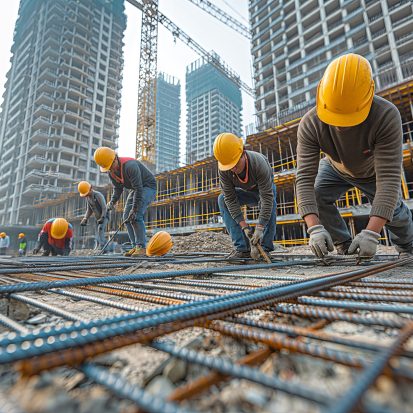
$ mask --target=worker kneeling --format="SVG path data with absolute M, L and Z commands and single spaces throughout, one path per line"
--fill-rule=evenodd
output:
M 127 229 L 129 238 L 133 248 L 124 255 L 128 256 L 136 256 L 145 255 L 146 237 L 146 230 L 144 222 L 144 216 L 149 205 L 155 200 L 156 194 L 156 180 L 153 174 L 140 162 L 132 158 L 124 157 L 119 157 L 113 149 L 106 147 L 99 147 L 94 154 L 95 161 L 100 167 L 101 172 L 107 172 L 114 187 L 114 191 L 110 200 L 106 206 L 108 211 L 112 210 L 120 198 L 125 187 L 130 190 L 124 210 L 123 216 Z
M 73 231 L 72 226 L 65 218 L 52 218 L 47 221 L 39 234 L 37 244 L 32 254 L 38 254 L 43 247 L 43 256 L 49 256 L 50 254 L 54 256 L 61 255 L 65 256 L 69 255 L 72 248 Z
M 387 226 L 391 240 L 402 256 L 411 256 L 413 243 L 413 226 L 412 215 L 408 207 L 401 199 L 401 178 L 403 153 L 402 125 L 399 111 L 392 103 L 374 94 L 375 86 L 369 61 L 357 54 L 347 54 L 332 61 L 328 66 L 318 86 L 316 107 L 307 112 L 300 122 L 298 132 L 296 188 L 299 212 L 306 222 L 310 236 L 309 244 L 313 252 L 320 258 L 334 250 L 334 245 L 339 254 L 358 254 L 360 259 L 370 259 L 375 255 L 383 226 Z M 335 204 L 338 199 L 354 186 L 365 194 L 372 205 L 367 226 L 352 239 L 351 235 Z M 320 161 L 320 151 L 324 152 L 327 156 Z
M 222 191 L 218 198 L 218 205 L 226 227 L 232 239 L 235 249 L 227 258 L 247 258 L 251 256 L 255 259 L 259 259 L 259 253 L 256 247 L 257 243 L 261 245 L 266 253 L 274 250 L 273 242 L 276 230 L 276 189 L 273 179 L 273 172 L 267 158 L 258 152 L 244 150 L 243 140 L 232 133 L 221 133 L 215 140 L 213 149 L 214 155 L 218 162 L 220 187 Z M 260 206 L 258 221 L 254 232 L 246 222 L 241 209 L 241 205 Z
M 93 189 L 91 184 L 86 181 L 81 181 L 78 185 L 78 189 L 80 196 L 86 198 L 87 204 L 86 212 L 80 223 L 80 226 L 86 226 L 89 218 L 94 214 L 97 222 L 95 238 L 97 243 L 97 248 L 101 249 L 106 245 L 105 232 L 109 219 L 105 198 L 103 194 Z M 101 251 L 104 253 L 107 251 Z

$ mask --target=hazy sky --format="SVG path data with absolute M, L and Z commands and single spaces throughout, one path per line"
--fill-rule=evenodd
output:
M 252 86 L 251 76 L 252 72 L 250 50 L 250 44 L 248 40 L 187 0 L 159 0 L 159 10 L 164 14 L 205 49 L 209 51 L 214 49 L 228 65 L 239 74 L 242 80 Z M 119 154 L 133 156 L 135 148 L 136 114 L 141 20 L 141 12 L 126 2 L 127 26 L 125 36 L 122 105 L 120 121 L 120 131 Z M 200 57 L 177 38 L 176 43 L 171 33 L 159 24 L 158 51 L 158 70 L 177 77 L 181 82 L 181 97 L 182 101 L 181 124 L 181 138 L 185 139 L 186 120 L 185 95 L 185 76 L 186 66 Z M 10 50 L 12 43 L 13 32 L 18 10 L 19 0 L 7 0 L 7 7 L 3 7 L 0 16 L 0 102 L 3 94 L 6 73 L 10 66 Z M 248 15 L 248 0 L 210 0 L 216 5 L 247 25 Z M 243 126 L 253 122 L 254 107 L 252 98 L 243 92 Z M 182 149 L 184 145 L 184 139 L 181 144 Z

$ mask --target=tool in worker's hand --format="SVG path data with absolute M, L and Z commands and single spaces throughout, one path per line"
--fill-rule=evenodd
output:
M 102 255 L 106 248 L 113 239 L 117 234 L 123 226 L 128 220 L 129 219 L 127 219 L 123 221 L 118 228 L 114 233 L 109 239 L 98 254 L 96 255 Z
M 252 244 L 251 240 L 253 237 L 253 233 L 252 228 L 249 226 L 242 229 L 245 235 L 248 239 L 250 243 L 250 247 L 251 255 L 252 258 L 257 261 L 262 257 L 267 263 L 271 263 L 272 262 L 268 255 L 267 254 L 263 249 L 260 243 Z

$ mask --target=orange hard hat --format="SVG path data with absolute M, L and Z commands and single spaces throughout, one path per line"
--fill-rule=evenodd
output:
M 52 222 L 51 229 L 51 236 L 56 239 L 63 239 L 66 235 L 69 225 L 68 221 L 66 219 L 62 218 L 57 218 Z
M 95 161 L 100 167 L 101 172 L 108 172 L 110 169 L 116 157 L 116 152 L 112 149 L 108 147 L 100 147 L 98 148 L 97 148 L 94 154 L 94 159 Z
M 238 137 L 232 133 L 221 133 L 215 139 L 213 147 L 213 151 L 214 155 L 218 162 L 218 166 L 220 170 L 224 171 L 232 169 L 238 162 L 243 154 L 244 146 L 242 139 Z
M 78 190 L 80 194 L 81 197 L 85 197 L 89 194 L 92 187 L 92 186 L 89 182 L 85 181 L 81 181 L 78 185 Z
M 173 245 L 172 241 L 171 236 L 168 232 L 164 231 L 160 231 L 153 235 L 148 244 L 146 250 L 146 256 L 160 256 L 164 255 L 170 251 Z

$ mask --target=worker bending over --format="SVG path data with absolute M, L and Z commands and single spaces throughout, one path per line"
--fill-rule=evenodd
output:
M 80 196 L 85 198 L 87 202 L 87 208 L 84 216 L 80 223 L 81 226 L 86 226 L 91 215 L 94 214 L 96 219 L 96 228 L 95 237 L 97 244 L 97 248 L 102 249 L 105 245 L 106 241 L 105 236 L 105 232 L 109 219 L 108 212 L 106 206 L 106 201 L 103 195 L 98 191 L 94 190 L 89 182 L 85 181 L 81 181 L 78 185 L 78 189 Z
M 412 254 L 413 226 L 411 211 L 401 199 L 402 135 L 401 117 L 396 107 L 388 101 L 374 94 L 375 87 L 369 62 L 358 54 L 347 54 L 336 59 L 329 64 L 318 86 L 316 104 L 302 119 L 299 125 L 297 156 L 298 165 L 296 183 L 299 212 L 306 222 L 310 236 L 309 244 L 312 250 L 319 258 L 336 248 L 339 254 L 358 254 L 360 258 L 371 258 L 375 255 L 383 225 L 387 226 L 391 240 L 402 255 Z M 334 203 L 352 187 L 356 187 L 364 193 L 372 205 L 367 226 L 352 240 L 350 232 Z M 320 149 L 327 155 L 320 162 Z
M 0 255 L 6 255 L 7 249 L 9 248 L 10 244 L 10 238 L 5 232 L 1 232 L 0 235 Z
M 43 256 L 49 256 L 50 254 L 53 256 L 61 255 L 65 256 L 69 255 L 72 248 L 73 231 L 72 226 L 65 218 L 53 218 L 51 219 L 47 220 L 39 234 L 37 244 L 32 254 L 38 254 L 43 247 Z
M 18 235 L 18 239 L 19 245 L 18 254 L 20 257 L 26 255 L 27 249 L 27 241 L 24 233 L 19 233 Z
M 274 250 L 273 242 L 276 230 L 276 188 L 273 181 L 273 172 L 267 158 L 260 153 L 245 150 L 242 139 L 231 133 L 221 133 L 215 140 L 213 150 L 215 158 L 218 160 L 219 178 L 222 193 L 218 196 L 218 205 L 226 227 L 232 239 L 235 249 L 227 258 L 249 258 L 252 250 L 254 259 L 258 259 L 256 245 L 261 244 L 265 252 L 269 252 Z M 260 207 L 258 222 L 253 233 L 251 228 L 246 222 L 240 205 L 256 206 Z
M 107 205 L 107 210 L 111 211 L 120 198 L 124 188 L 130 190 L 123 213 L 123 219 L 126 225 L 130 241 L 133 248 L 124 255 L 128 256 L 138 256 L 145 255 L 146 237 L 146 231 L 144 221 L 144 215 L 149 205 L 155 200 L 156 194 L 156 181 L 154 175 L 140 162 L 132 158 L 124 157 L 119 157 L 114 150 L 108 147 L 99 147 L 96 151 L 94 155 L 95 162 L 99 165 L 102 172 L 108 172 L 111 181 L 114 187 L 114 190 L 111 198 Z

